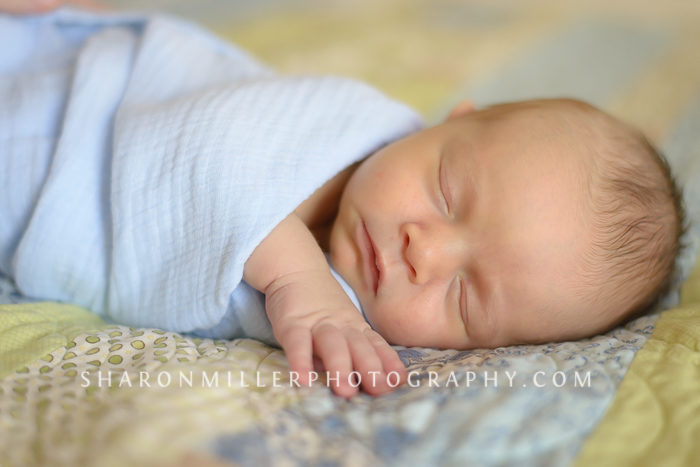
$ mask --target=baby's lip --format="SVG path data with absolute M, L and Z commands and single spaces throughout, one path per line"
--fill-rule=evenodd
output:
M 365 223 L 362 221 L 359 226 L 358 233 L 358 243 L 363 258 L 363 269 L 366 283 L 368 288 L 373 291 L 376 297 L 379 287 L 381 276 L 381 261 Z

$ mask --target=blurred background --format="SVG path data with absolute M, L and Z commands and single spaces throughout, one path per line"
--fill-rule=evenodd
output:
M 341 74 L 365 80 L 420 111 L 430 125 L 442 120 L 453 105 L 467 97 L 482 105 L 529 98 L 567 96 L 583 99 L 639 127 L 675 160 L 697 157 L 700 144 L 700 2 L 696 0 L 591 0 L 587 1 L 501 0 L 146 0 L 104 0 L 116 9 L 155 9 L 188 18 L 248 50 L 285 74 Z

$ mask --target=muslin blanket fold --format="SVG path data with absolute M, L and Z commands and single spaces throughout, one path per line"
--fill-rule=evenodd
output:
M 0 17 L 0 197 L 11 201 L 0 206 L 0 271 L 13 278 L 24 295 L 76 303 L 127 325 L 159 327 L 182 332 L 215 327 L 235 304 L 235 291 L 242 283 L 243 264 L 262 239 L 299 204 L 338 172 L 388 143 L 422 127 L 415 112 L 356 81 L 334 77 L 280 77 L 238 49 L 185 22 L 155 15 L 100 15 L 66 8 L 50 15 L 27 18 Z

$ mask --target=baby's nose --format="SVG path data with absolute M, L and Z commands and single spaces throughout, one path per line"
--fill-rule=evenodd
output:
M 408 223 L 402 228 L 404 257 L 409 270 L 409 278 L 414 284 L 422 285 L 432 280 L 452 276 L 461 263 L 464 255 L 463 241 L 455 230 L 447 227 L 432 226 L 428 227 L 412 223 Z

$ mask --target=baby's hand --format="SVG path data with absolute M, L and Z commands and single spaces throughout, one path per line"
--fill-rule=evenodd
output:
M 266 308 L 276 338 L 285 351 L 292 371 L 299 373 L 299 384 L 308 384 L 314 368 L 313 355 L 320 359 L 327 373 L 328 384 L 337 395 L 349 398 L 358 392 L 357 383 L 351 372 L 357 372 L 363 390 L 372 395 L 378 395 L 392 391 L 394 387 L 406 381 L 407 371 L 397 354 L 381 336 L 371 329 L 329 270 L 312 270 L 289 274 L 279 278 L 269 285 L 266 296 Z
M 276 339 L 286 352 L 292 371 L 298 372 L 300 384 L 308 384 L 314 370 L 314 355 L 320 359 L 328 376 L 329 384 L 335 393 L 344 397 L 354 396 L 359 391 L 350 378 L 353 371 L 358 373 L 362 389 L 373 395 L 385 393 L 407 380 L 407 371 L 396 353 L 381 336 L 371 329 L 332 274 L 317 242 L 301 218 L 293 212 L 277 225 L 256 248 L 245 263 L 244 280 L 253 287 L 266 294 L 266 311 Z

